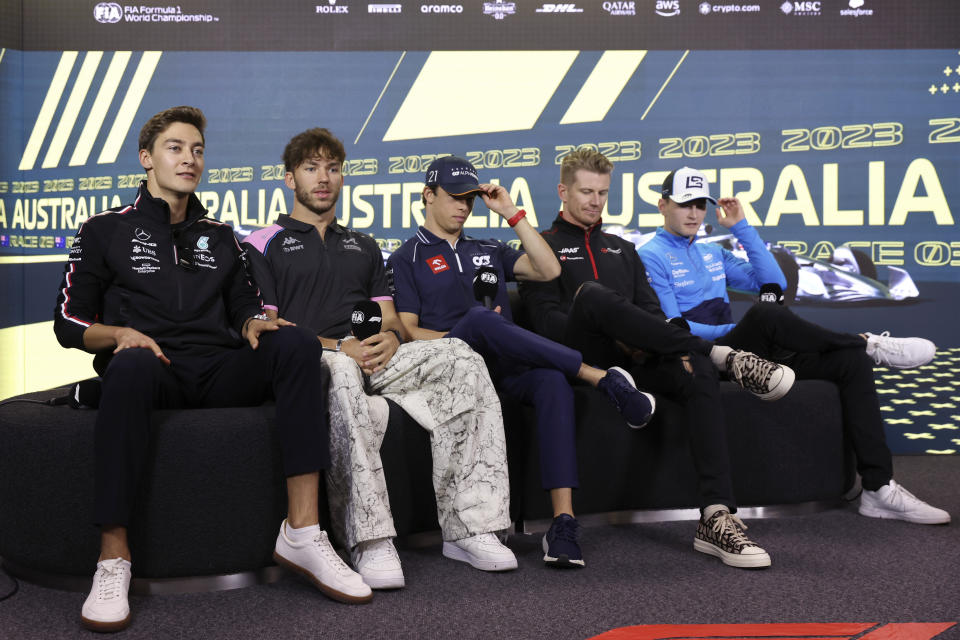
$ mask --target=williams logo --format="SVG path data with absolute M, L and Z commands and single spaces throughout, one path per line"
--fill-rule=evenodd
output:
M 119 4 L 110 2 L 103 2 L 97 4 L 94 8 L 94 16 L 97 22 L 104 23 L 116 23 L 121 21 L 123 14 L 122 8 Z

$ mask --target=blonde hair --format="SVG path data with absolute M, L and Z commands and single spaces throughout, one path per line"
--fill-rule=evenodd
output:
M 574 182 L 576 172 L 582 169 L 591 172 L 601 174 L 611 174 L 613 167 L 612 162 L 598 151 L 586 148 L 579 148 L 564 157 L 561 166 L 561 184 L 570 185 Z

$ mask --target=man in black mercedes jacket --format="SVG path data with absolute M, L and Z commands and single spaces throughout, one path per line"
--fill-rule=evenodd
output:
M 336 554 L 318 523 L 318 479 L 329 462 L 323 396 L 314 392 L 320 381 L 320 345 L 312 335 L 283 320 L 271 321 L 264 315 L 259 293 L 248 277 L 232 228 L 208 217 L 194 191 L 203 173 L 205 118 L 199 109 L 183 106 L 166 110 L 150 118 L 139 135 L 139 159 L 147 175 L 133 204 L 94 215 L 80 227 L 68 257 L 55 308 L 54 330 L 61 345 L 95 353 L 94 367 L 102 377 L 102 395 L 95 428 L 95 521 L 101 528 L 101 550 L 92 588 L 82 608 L 82 624 L 97 631 L 116 631 L 129 625 L 128 591 L 131 577 L 131 551 L 127 542 L 127 529 L 142 473 L 147 465 L 150 413 L 159 408 L 240 406 L 258 404 L 272 394 L 277 404 L 277 421 L 288 494 L 288 518 L 282 523 L 273 557 L 280 563 L 307 575 L 326 595 L 344 602 L 369 602 L 372 591 Z
M 599 367 L 626 366 L 631 370 L 639 388 L 669 396 L 684 406 L 694 462 L 699 478 L 702 514 L 695 538 L 695 549 L 718 557 L 727 565 L 738 567 L 769 567 L 769 555 L 744 535 L 745 526 L 737 516 L 719 394 L 717 370 L 726 371 L 732 379 L 763 399 L 772 400 L 783 396 L 793 384 L 793 371 L 748 353 L 718 346 L 689 333 L 680 322 L 667 322 L 646 276 L 645 269 L 632 243 L 601 230 L 601 214 L 606 204 L 613 164 L 597 151 L 580 149 L 563 158 L 558 192 L 564 207 L 550 229 L 541 233 L 561 263 L 561 277 L 544 283 L 521 283 L 519 290 L 536 332 L 581 351 L 585 361 Z

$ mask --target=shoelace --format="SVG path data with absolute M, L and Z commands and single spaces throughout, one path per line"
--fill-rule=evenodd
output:
M 123 577 L 126 570 L 125 566 L 119 564 L 111 566 L 101 565 L 98 569 L 98 588 L 97 599 L 102 602 L 118 598 L 121 594 L 123 582 Z
M 904 346 L 903 343 L 896 339 L 890 339 L 890 331 L 885 331 L 880 334 L 874 334 L 874 337 L 881 338 L 873 342 L 873 351 L 872 356 L 876 364 L 881 364 L 883 359 L 882 355 L 903 356 L 904 352 L 903 350 Z
M 557 526 L 553 528 L 554 534 L 554 539 L 557 540 L 576 543 L 578 538 L 579 525 L 572 521 L 564 520 L 557 523 Z
M 895 482 L 889 497 L 889 501 L 896 506 L 903 507 L 909 505 L 915 505 L 923 502 L 916 497 L 916 496 L 902 486 Z
M 386 559 L 392 560 L 396 556 L 396 552 L 392 545 L 388 544 L 385 544 L 363 549 L 361 555 L 373 563 L 377 563 L 379 560 Z
M 728 512 L 722 512 L 715 517 L 712 526 L 712 531 L 722 539 L 725 531 L 729 541 L 735 546 L 742 545 L 754 545 L 742 532 L 748 528 L 739 517 Z
M 335 551 L 329 542 L 326 531 L 319 531 L 321 532 L 312 539 L 316 547 L 317 546 L 321 553 L 340 575 L 346 575 L 354 573 L 346 564 Z
M 774 363 L 760 358 L 752 353 L 735 351 L 731 353 L 728 371 L 741 385 L 750 391 L 765 393 L 769 391 L 767 384 L 771 376 L 778 366 Z

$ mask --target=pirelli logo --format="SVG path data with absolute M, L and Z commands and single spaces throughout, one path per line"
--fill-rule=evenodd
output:
M 102 139 L 96 164 L 114 163 L 156 69 L 161 55 L 160 51 L 148 51 L 141 53 L 134 69 L 124 87 L 120 86 L 134 57 L 131 51 L 115 51 L 106 63 L 103 51 L 90 51 L 85 53 L 78 71 L 73 73 L 80 54 L 75 51 L 64 51 L 61 56 L 20 161 L 19 170 L 30 170 L 34 168 L 53 124 L 55 115 L 59 115 L 40 168 L 55 168 L 61 165 L 68 142 L 78 123 L 95 80 L 100 83 L 69 158 L 68 166 L 82 166 L 86 164 L 97 142 Z M 123 96 L 105 134 L 101 135 L 121 88 Z M 60 108 L 63 97 L 67 95 L 64 107 Z M 100 73 L 103 63 L 107 65 L 104 72 Z

